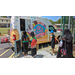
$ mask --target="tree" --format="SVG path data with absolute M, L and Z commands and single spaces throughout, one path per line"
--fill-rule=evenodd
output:
M 69 16 L 65 16 L 65 24 L 68 24 L 69 20 Z M 61 24 L 61 18 L 59 19 L 57 19 L 59 20 L 54 22 L 54 23 L 59 24 Z M 63 15 L 62 17 L 62 22 L 63 24 Z
M 6 16 L 2 16 L 0 17 L 7 18 L 7 16 Z
M 50 20 L 49 20 L 53 25 L 54 21 Z

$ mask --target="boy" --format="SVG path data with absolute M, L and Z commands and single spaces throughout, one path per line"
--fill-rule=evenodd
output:
M 55 38 L 54 31 L 52 30 L 50 31 L 51 35 L 51 45 L 52 51 L 52 55 L 55 55 L 54 51 L 55 45 Z M 56 40 L 59 42 L 57 39 Z

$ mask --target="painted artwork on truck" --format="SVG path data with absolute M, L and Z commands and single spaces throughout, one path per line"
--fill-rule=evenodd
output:
M 48 29 L 47 29 L 45 24 L 39 21 L 33 21 L 32 24 L 33 25 L 31 29 L 31 25 L 29 25 L 29 29 L 28 31 L 30 34 L 29 30 L 30 30 L 33 29 L 36 37 L 39 38 L 39 37 L 43 37 L 48 31 Z

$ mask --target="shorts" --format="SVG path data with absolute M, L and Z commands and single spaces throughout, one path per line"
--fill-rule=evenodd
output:
M 55 47 L 55 42 L 51 42 L 51 48 L 54 49 Z

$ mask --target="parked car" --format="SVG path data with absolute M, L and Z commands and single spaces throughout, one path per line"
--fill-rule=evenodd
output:
M 10 28 L 8 31 L 8 35 L 10 35 Z
M 57 32 L 62 32 L 64 30 L 60 29 L 57 29 Z

